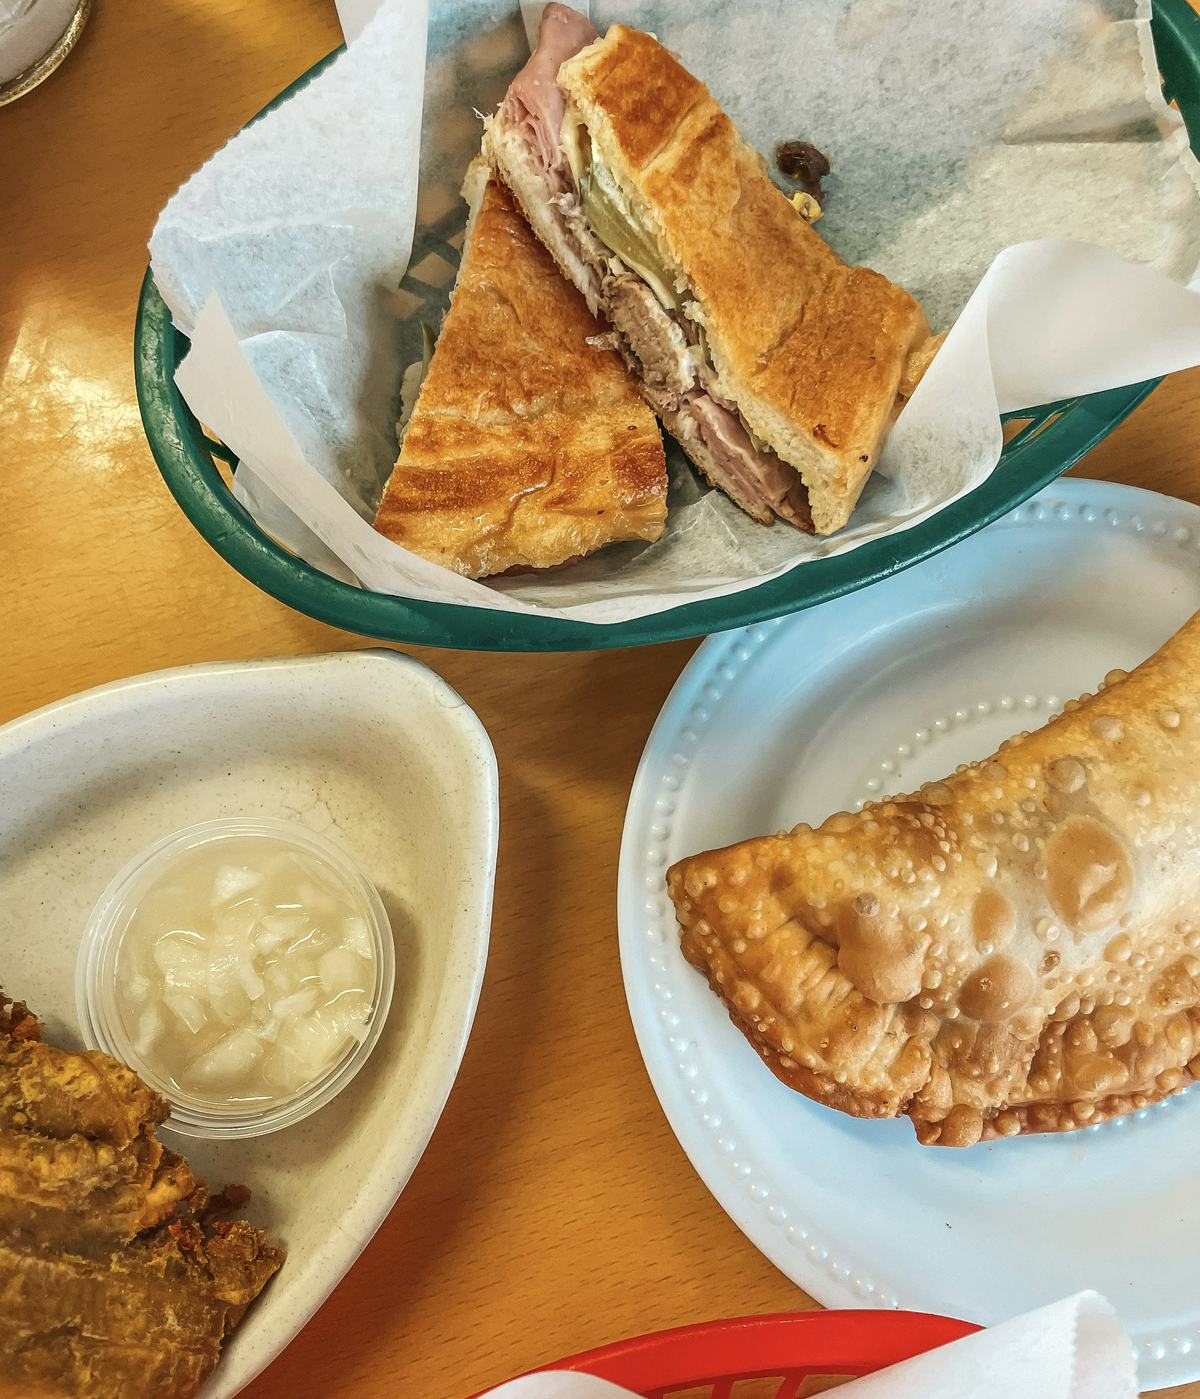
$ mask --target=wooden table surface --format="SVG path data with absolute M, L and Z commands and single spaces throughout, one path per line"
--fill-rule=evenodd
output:
M 695 643 L 589 656 L 423 655 L 478 711 L 494 742 L 501 768 L 502 830 L 490 967 L 466 1061 L 440 1125 L 410 1185 L 369 1248 L 315 1319 L 247 1393 L 255 1399 L 452 1399 L 539 1362 L 615 1338 L 710 1317 L 814 1306 L 743 1238 L 696 1177 L 664 1121 L 639 1058 L 623 998 L 616 949 L 614 894 L 619 838 L 628 789 L 653 719 Z M 45 86 L 0 114 L 0 720 L 117 677 L 198 661 L 322 652 L 365 644 L 286 609 L 236 575 L 192 530 L 162 484 L 143 437 L 133 387 L 130 340 L 148 233 L 165 198 L 252 113 L 340 39 L 330 0 L 174 0 L 100 4 L 77 52 Z M 1200 371 L 1174 376 L 1083 463 L 1082 473 L 1200 500 Z M 1171 1393 L 1200 1399 L 1200 1383 Z

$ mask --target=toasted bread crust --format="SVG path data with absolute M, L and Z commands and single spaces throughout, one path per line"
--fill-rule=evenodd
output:
M 376 528 L 414 551 L 470 577 L 498 574 L 510 568 L 550 568 L 618 540 L 655 539 L 661 534 L 666 514 L 666 462 L 658 428 L 615 353 L 586 343 L 603 330 L 518 214 L 506 190 L 490 179 L 471 227 L 452 304 L 375 522 Z
M 768 178 L 759 159 L 704 87 L 653 36 L 615 24 L 606 36 L 563 65 L 558 78 L 604 159 L 699 307 L 715 365 L 730 396 L 754 431 L 800 471 L 808 487 L 817 532 L 828 533 L 844 525 L 877 458 L 909 353 L 929 335 L 924 313 L 912 296 L 869 269 L 844 265 Z

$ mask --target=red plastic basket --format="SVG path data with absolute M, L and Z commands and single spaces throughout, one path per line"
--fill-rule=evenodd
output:
M 818 1377 L 866 1375 L 979 1330 L 971 1323 L 932 1315 L 884 1310 L 849 1310 L 790 1313 L 736 1318 L 677 1328 L 617 1342 L 537 1368 L 584 1372 L 611 1381 L 650 1399 L 658 1399 L 685 1391 L 699 1399 L 740 1399 L 733 1386 L 756 1379 L 765 1385 L 755 1393 L 779 1399 L 797 1399 L 808 1380 Z

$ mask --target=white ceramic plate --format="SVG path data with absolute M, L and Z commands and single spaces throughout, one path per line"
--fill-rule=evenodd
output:
M 489 933 L 498 823 L 496 764 L 487 734 L 467 704 L 425 666 L 387 650 L 298 659 L 196 666 L 122 681 L 69 699 L 0 728 L 0 983 L 44 1017 L 52 1040 L 77 1044 L 73 961 L 88 912 L 115 872 L 156 837 L 197 821 L 233 813 L 298 821 L 342 844 L 376 885 L 388 909 L 396 941 L 396 989 L 388 1021 L 369 1061 L 342 1094 L 303 1124 L 250 1142 L 171 1139 L 210 1183 L 240 1182 L 253 1191 L 248 1215 L 288 1249 L 288 1260 L 232 1339 L 204 1399 L 226 1399 L 242 1388 L 292 1339 L 351 1265 L 394 1203 L 416 1165 L 441 1113 L 464 1051 L 483 977 Z
M 627 995 L 642 1054 L 669 1121 L 699 1174 L 731 1217 L 779 1268 L 825 1305 L 905 1307 L 990 1323 L 1087 1286 L 1108 1294 L 1135 1337 L 1143 1385 L 1166 1385 L 1200 1377 L 1200 1211 L 1196 1206 L 1200 1090 L 1101 1127 L 1059 1137 L 1029 1137 L 959 1150 L 919 1147 L 908 1121 L 860 1122 L 811 1103 L 773 1079 L 681 953 L 663 876 L 667 865 L 687 854 L 823 817 L 889 791 L 912 789 L 992 750 L 1010 733 L 1042 723 L 1062 700 L 1147 657 L 1200 605 L 1200 508 L 1149 493 L 1088 481 L 1063 481 L 967 542 L 886 582 L 791 617 L 709 639 L 682 674 L 649 739 L 631 794 L 619 875 L 620 945 Z

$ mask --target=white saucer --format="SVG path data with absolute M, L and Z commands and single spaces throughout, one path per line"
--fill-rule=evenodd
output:
M 288 1259 L 236 1332 L 204 1392 L 205 1399 L 228 1399 L 250 1381 L 294 1337 L 354 1261 L 397 1199 L 429 1140 L 457 1073 L 473 1019 L 487 955 L 498 826 L 497 777 L 493 749 L 477 717 L 447 684 L 417 661 L 383 650 L 286 660 L 202 665 L 133 678 L 75 696 L 0 727 L 0 984 L 44 1019 L 51 1042 L 78 1045 L 74 989 L 75 956 L 89 911 L 114 874 L 152 841 L 184 826 L 222 815 L 283 818 L 322 833 L 345 849 L 377 888 L 388 910 L 396 945 L 396 985 L 388 1020 L 367 1064 L 336 1099 L 297 1126 L 250 1141 L 205 1141 L 162 1133 L 214 1188 L 233 1181 L 251 1188 L 247 1215 L 287 1249 Z
M 1093 687 L 1108 670 L 1140 663 L 1200 606 L 1200 508 L 1155 494 L 1103 483 L 1063 480 L 981 534 L 890 580 L 794 616 L 708 639 L 679 679 L 649 739 L 632 791 L 623 839 L 619 880 L 620 947 L 627 995 L 643 1058 L 668 1119 L 697 1171 L 729 1215 L 780 1269 L 825 1305 L 897 1307 L 948 1314 L 988 1324 L 1088 1286 L 1106 1293 L 1135 1337 L 1142 1385 L 1163 1386 L 1200 1378 L 1200 1211 L 1196 1204 L 1200 1089 L 1114 1123 L 1059 1137 L 1027 1137 L 960 1150 L 919 1147 L 908 1122 L 859 1122 L 814 1104 L 774 1080 L 681 953 L 663 872 L 682 855 L 823 817 L 889 791 L 910 790 L 994 749 L 1006 735 L 1044 722 L 1066 697 Z

